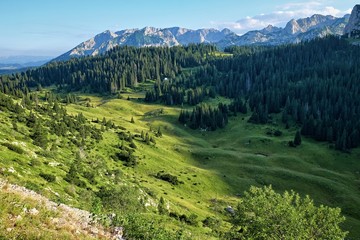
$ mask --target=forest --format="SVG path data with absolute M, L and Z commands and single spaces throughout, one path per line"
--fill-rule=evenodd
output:
M 298 124 L 303 135 L 311 137 L 319 141 L 326 141 L 332 144 L 336 149 L 345 150 L 360 146 L 360 121 L 358 117 L 360 112 L 359 62 L 360 50 L 343 39 L 329 37 L 299 44 L 274 47 L 233 47 L 225 50 L 234 56 L 215 57 L 216 48 L 210 45 L 190 45 L 186 47 L 152 48 L 117 47 L 102 56 L 73 59 L 67 62 L 53 62 L 43 67 L 21 73 L 0 77 L 0 92 L 20 96 L 28 93 L 30 88 L 54 85 L 67 92 L 78 91 L 108 94 L 120 92 L 127 87 L 135 87 L 139 83 L 149 80 L 155 80 L 153 89 L 146 92 L 145 102 L 161 102 L 168 105 L 179 105 L 186 104 L 195 106 L 206 99 L 220 95 L 234 100 L 232 112 L 236 112 L 235 108 L 243 112 L 247 112 L 247 106 L 252 112 L 251 122 L 261 124 L 272 122 L 272 114 L 282 114 L 282 122 L 286 125 L 293 123 Z M 206 126 L 213 130 L 226 125 L 227 118 L 210 116 Z M 195 117 L 180 116 L 180 123 L 192 121 L 191 128 L 203 127 L 204 123 L 195 123 Z M 207 109 L 227 115 L 227 111 L 217 109 Z M 203 107 L 197 107 L 193 112 L 198 112 Z

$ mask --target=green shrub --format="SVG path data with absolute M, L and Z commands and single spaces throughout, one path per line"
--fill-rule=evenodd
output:
M 131 154 L 132 153 L 125 150 L 120 150 L 122 151 L 118 152 L 113 156 L 114 160 L 118 160 L 123 161 L 125 166 L 129 167 L 133 167 L 137 165 L 138 163 L 137 157 Z
M 94 185 L 97 183 L 95 179 L 95 173 L 90 171 L 87 171 L 83 173 L 83 177 L 85 177 L 89 182 L 90 183 Z
M 275 130 L 274 132 L 274 136 L 281 136 L 282 135 L 282 131 L 278 130 Z
M 2 145 L 6 147 L 10 150 L 15 152 L 19 154 L 22 154 L 26 152 L 19 146 L 14 144 L 13 144 L 5 142 L 6 143 L 2 143 Z
M 218 227 L 220 225 L 221 221 L 218 219 L 214 217 L 209 217 L 209 216 L 205 218 L 202 222 L 204 227 L 208 227 L 212 229 L 214 229 Z
M 164 181 L 166 181 L 174 185 L 183 184 L 183 182 L 178 180 L 177 176 L 172 175 L 168 173 L 159 172 L 156 174 L 156 178 L 160 179 Z
M 56 176 L 55 176 L 51 174 L 44 173 L 40 173 L 39 176 L 45 179 L 46 181 L 51 182 L 55 182 L 56 180 Z
M 167 230 L 163 223 L 155 220 L 150 216 L 146 216 L 139 214 L 130 214 L 126 215 L 118 215 L 114 218 L 113 223 L 114 226 L 122 226 L 124 229 L 124 239 L 145 239 L 168 240 L 172 240 L 183 239 L 183 240 L 192 239 L 188 236 L 187 236 L 182 232 L 171 232 Z
M 95 195 L 100 198 L 105 211 L 108 212 L 117 212 L 126 213 L 133 212 L 131 213 L 142 211 L 144 208 L 139 199 L 139 192 L 135 187 L 125 186 L 115 186 L 101 187 L 99 191 Z

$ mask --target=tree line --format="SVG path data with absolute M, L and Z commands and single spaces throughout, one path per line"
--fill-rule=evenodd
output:
M 210 57 L 210 53 L 217 49 L 210 45 L 190 45 L 185 47 L 163 47 L 159 48 L 155 47 L 139 48 L 125 46 L 123 47 L 116 47 L 103 55 L 94 57 L 74 58 L 65 62 L 51 62 L 45 66 L 20 73 L 10 75 L 0 76 L 0 91 L 7 94 L 11 94 L 15 95 L 19 90 L 23 92 L 28 88 L 54 85 L 67 91 L 76 91 L 80 90 L 89 92 L 100 93 L 115 93 L 120 91 L 127 87 L 133 87 L 142 82 L 149 80 L 153 80 L 160 81 L 164 78 L 173 78 L 184 68 L 194 67 L 203 64 L 206 60 L 206 56 Z
M 311 137 L 319 141 L 329 141 L 336 149 L 345 150 L 359 146 L 360 142 L 360 86 L 359 82 L 360 68 L 360 48 L 349 44 L 347 40 L 334 37 L 328 37 L 298 44 L 268 48 L 248 49 L 232 47 L 229 51 L 236 53 L 233 57 L 224 57 L 210 59 L 206 63 L 190 71 L 182 73 L 170 81 L 158 83 L 153 89 L 159 89 L 156 98 L 147 97 L 148 101 L 160 101 L 166 104 L 183 104 L 196 105 L 208 97 L 218 95 L 234 99 L 240 98 L 245 100 L 252 113 L 249 121 L 258 124 L 264 124 L 272 121 L 272 115 L 281 113 L 282 122 L 286 125 L 295 124 L 299 126 L 303 135 Z

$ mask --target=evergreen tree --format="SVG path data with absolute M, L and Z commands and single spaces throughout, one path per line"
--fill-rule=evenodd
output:
M 32 138 L 35 145 L 39 146 L 44 149 L 46 149 L 48 142 L 47 134 L 47 130 L 38 122 L 34 127 L 33 132 L 31 135 L 31 139 Z
M 160 197 L 159 203 L 158 204 L 158 208 L 157 206 L 159 214 L 164 215 L 168 214 L 168 209 L 167 209 L 165 201 L 163 197 Z
M 297 146 L 301 145 L 302 140 L 301 139 L 301 135 L 300 131 L 297 131 L 294 138 L 294 142 L 293 140 L 295 146 Z

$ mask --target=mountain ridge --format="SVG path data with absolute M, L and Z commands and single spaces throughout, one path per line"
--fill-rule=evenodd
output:
M 349 37 L 354 37 L 358 38 L 359 37 L 360 27 L 360 4 L 358 4 L 354 6 L 354 7 L 349 18 L 348 24 L 346 26 L 343 33 Z
M 349 20 L 350 15 L 339 18 L 329 15 L 325 16 L 319 14 L 315 14 L 310 17 L 297 19 L 291 19 L 284 28 L 270 25 L 263 29 L 250 31 L 240 36 L 226 28 L 219 30 L 212 28 L 207 28 L 194 30 L 180 27 L 159 28 L 147 26 L 141 29 L 136 28 L 132 29 L 126 29 L 114 32 L 107 30 L 81 43 L 72 49 L 56 58 L 52 61 L 60 61 L 67 60 L 74 57 L 91 56 L 102 54 L 116 46 L 120 46 L 124 45 L 137 47 L 158 46 L 164 46 L 171 47 L 173 46 L 203 43 L 213 44 L 222 49 L 230 46 L 257 45 L 278 45 L 292 43 L 296 43 L 313 39 L 319 37 L 324 37 L 328 35 L 342 35 L 346 25 Z

